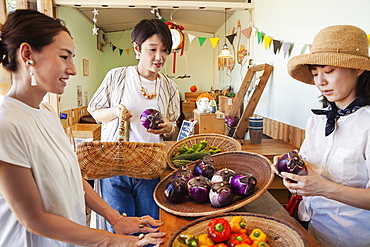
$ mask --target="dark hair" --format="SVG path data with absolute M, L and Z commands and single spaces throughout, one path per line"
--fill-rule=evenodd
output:
M 359 77 L 356 86 L 356 96 L 360 102 L 364 102 L 365 103 L 370 104 L 370 71 L 364 71 Z M 308 65 L 308 67 L 310 71 L 316 67 L 325 67 L 325 65 Z M 328 104 L 328 99 L 327 101 L 326 97 L 322 96 L 322 99 L 323 107 L 326 107 Z
M 62 31 L 66 31 L 70 35 L 69 31 L 61 20 L 52 18 L 34 10 L 26 9 L 28 10 L 17 10 L 9 14 L 2 28 L 0 35 L 0 63 L 3 63 L 3 67 L 9 71 L 14 72 L 17 70 L 16 53 L 22 43 L 27 43 L 34 49 L 39 52 L 46 46 L 52 43 L 54 37 Z
M 169 28 L 165 23 L 158 19 L 144 19 L 139 22 L 139 23 L 135 25 L 131 34 L 131 42 L 135 42 L 139 47 L 140 51 L 141 49 L 141 45 L 150 37 L 155 34 L 158 34 L 166 48 L 169 54 L 171 53 L 172 45 L 172 37 Z

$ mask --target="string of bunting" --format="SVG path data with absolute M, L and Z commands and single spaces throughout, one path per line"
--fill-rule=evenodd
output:
M 282 52 L 285 59 L 290 56 L 292 52 L 293 48 L 298 49 L 300 54 L 305 54 L 308 48 L 310 51 L 312 44 L 307 44 L 294 42 L 290 42 L 274 38 L 269 35 L 265 34 L 264 32 L 253 26 L 250 26 L 240 31 L 244 36 L 249 39 L 251 38 L 252 32 L 255 33 L 256 40 L 258 45 L 263 45 L 264 49 L 267 50 L 272 47 L 272 49 L 275 55 L 280 54 L 278 53 Z M 204 45 L 207 40 L 209 40 L 213 48 L 217 48 L 216 47 L 219 41 L 220 37 L 211 38 L 199 37 L 185 32 L 190 44 L 197 38 L 200 48 Z M 132 48 L 120 48 L 115 45 L 110 43 L 113 53 L 117 48 L 121 57 L 124 51 L 129 55 Z M 225 36 L 227 39 L 232 45 L 237 34 L 236 33 Z M 368 35 L 369 44 L 370 46 L 370 33 Z

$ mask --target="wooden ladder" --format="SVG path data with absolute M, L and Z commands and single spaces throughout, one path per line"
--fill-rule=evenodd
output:
M 237 139 L 244 139 L 244 135 L 248 128 L 249 122 L 249 117 L 253 116 L 256 107 L 265 87 L 273 69 L 273 66 L 266 64 L 261 64 L 249 67 L 246 75 L 243 80 L 242 84 L 235 98 L 230 110 L 229 115 L 230 117 L 234 117 L 238 116 L 240 112 L 240 108 L 244 100 L 245 96 L 249 89 L 256 73 L 259 72 L 258 76 L 253 87 L 249 92 L 251 95 L 241 116 L 238 124 L 233 131 L 233 129 L 229 130 L 234 132 L 228 134 Z

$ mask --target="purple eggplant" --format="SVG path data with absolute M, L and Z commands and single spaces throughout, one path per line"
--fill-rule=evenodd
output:
M 182 166 L 178 168 L 178 169 L 174 174 L 172 178 L 178 178 L 178 177 L 186 181 L 186 182 L 190 179 L 194 177 L 193 169 L 187 166 Z
M 152 109 L 145 109 L 147 110 L 143 111 L 140 117 L 141 122 L 143 126 L 147 129 L 160 129 L 159 124 L 164 123 L 164 121 L 162 115 L 158 110 Z
M 283 172 L 287 172 L 296 174 L 301 175 L 306 175 L 307 172 L 305 167 L 305 163 L 301 156 L 296 151 L 292 151 L 286 154 L 285 154 L 278 160 L 277 165 L 276 167 L 279 173 Z
M 238 174 L 237 174 L 232 178 L 230 183 L 233 190 L 237 195 L 244 196 L 251 194 L 254 190 L 257 183 L 257 180 L 252 174 L 248 173 L 240 173 Z
M 215 172 L 211 180 L 212 183 L 220 182 L 224 181 L 230 183 L 232 177 L 236 175 L 235 171 L 232 170 L 227 168 L 222 168 L 222 169 Z
M 219 207 L 223 207 L 229 205 L 233 202 L 234 194 L 234 193 L 229 182 L 217 182 L 213 184 L 212 185 L 209 194 L 209 198 L 212 205 L 213 206 L 218 208 Z
M 188 194 L 186 181 L 180 178 L 174 178 L 170 180 L 170 181 L 167 185 L 165 190 L 164 193 L 167 200 L 173 203 L 177 203 L 183 201 L 184 199 L 187 195 Z
M 209 154 L 205 156 L 200 160 L 198 161 L 194 168 L 194 175 L 197 176 L 201 175 L 208 178 L 208 179 L 212 179 L 213 174 L 215 173 L 216 169 L 214 165 L 214 162 L 211 155 Z
M 225 122 L 227 126 L 231 128 L 237 126 L 238 123 L 240 119 L 238 118 L 240 117 L 235 117 L 225 116 Z
M 197 202 L 202 203 L 209 201 L 209 193 L 211 185 L 210 181 L 209 179 L 205 177 L 200 175 L 200 176 L 193 177 L 193 178 L 189 180 L 187 184 L 188 188 L 188 192 L 191 197 Z

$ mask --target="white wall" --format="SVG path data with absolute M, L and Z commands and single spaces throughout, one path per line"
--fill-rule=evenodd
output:
M 102 58 L 102 53 L 95 48 L 97 47 L 96 36 L 92 36 L 92 24 L 83 17 L 73 8 L 61 7 L 57 7 L 57 17 L 63 20 L 70 31 L 74 41 L 76 55 L 74 59 L 77 72 L 77 76 L 72 76 L 68 81 L 64 93 L 61 97 L 61 111 L 78 107 L 77 100 L 77 85 L 81 85 L 83 94 L 87 92 L 89 100 L 94 92 L 95 94 L 98 82 L 100 85 L 101 71 L 101 65 L 100 61 Z M 82 59 L 87 59 L 89 62 L 89 76 L 83 76 L 82 66 Z M 85 105 L 85 101 L 83 99 L 83 105 Z
M 214 67 L 215 73 L 214 80 L 214 88 L 220 89 L 224 89 L 229 86 L 231 86 L 235 93 L 238 91 L 246 73 L 248 68 L 248 62 L 249 56 L 246 56 L 243 60 L 241 64 L 235 61 L 235 65 L 232 71 L 226 69 L 222 69 L 218 70 L 218 61 L 217 57 L 221 51 L 222 48 L 225 42 L 225 24 L 218 29 L 219 30 L 215 33 L 215 37 L 220 37 L 217 49 L 214 50 Z M 251 16 L 249 11 L 245 10 L 246 11 L 236 11 L 226 22 L 226 37 L 234 33 L 236 34 L 232 46 L 226 38 L 226 43 L 233 57 L 236 57 L 237 52 L 242 44 L 243 44 L 250 53 L 250 46 L 253 41 L 248 39 L 245 35 L 241 34 L 241 30 L 248 28 L 250 26 Z M 238 30 L 238 22 L 240 22 L 241 26 Z
M 366 0 L 360 0 L 349 2 L 345 0 L 313 0 L 309 1 L 285 0 L 255 0 L 254 21 L 255 27 L 263 32 L 270 37 L 278 40 L 295 43 L 300 44 L 311 44 L 318 31 L 327 26 L 341 24 L 348 24 L 357 26 L 363 29 L 367 34 L 370 33 L 369 11 L 370 7 L 370 1 Z M 254 48 L 254 62 L 258 64 L 263 63 L 267 63 L 275 66 L 271 79 L 268 83 L 256 110 L 257 114 L 262 115 L 304 129 L 308 118 L 311 114 L 310 109 L 320 107 L 318 99 L 319 93 L 315 86 L 304 84 L 293 79 L 288 75 L 286 67 L 289 58 L 284 58 L 282 53 L 274 54 L 272 48 L 264 50 L 263 45 L 256 42 Z M 300 49 L 293 49 L 291 56 L 300 55 Z

